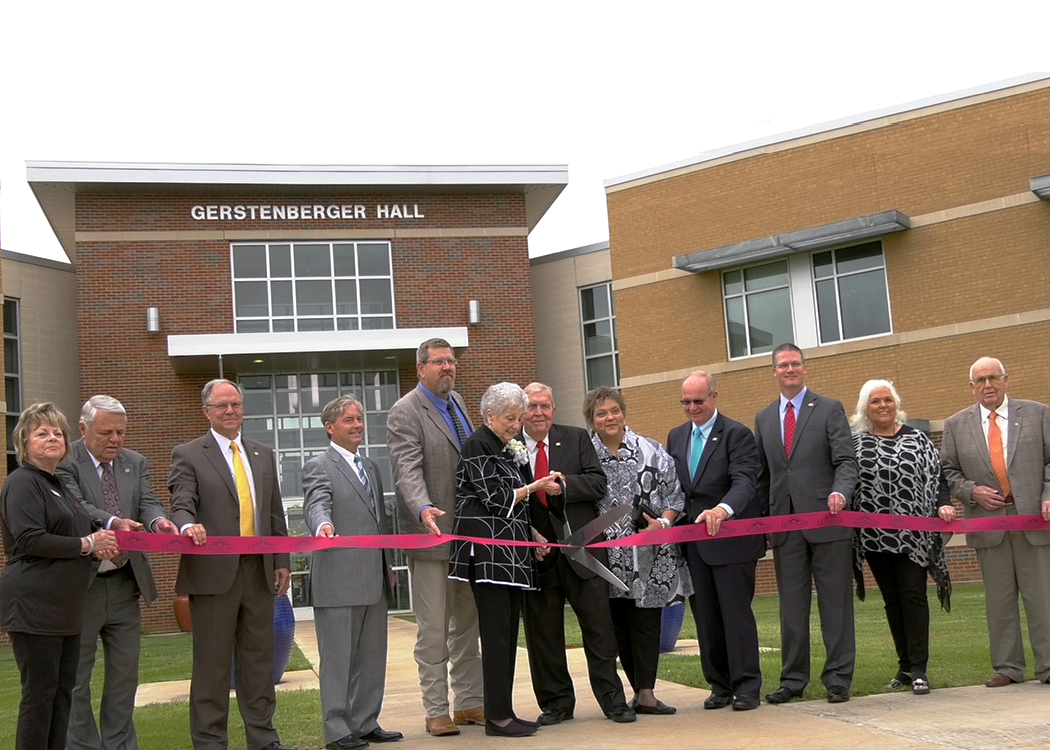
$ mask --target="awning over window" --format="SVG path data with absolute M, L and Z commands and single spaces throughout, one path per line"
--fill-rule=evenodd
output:
M 910 228 L 910 218 L 896 209 L 787 233 L 677 256 L 673 263 L 674 268 L 696 273 L 750 264 L 799 252 L 816 250 L 873 238 Z
M 1042 200 L 1050 200 L 1050 174 L 1041 176 L 1030 179 L 1030 190 L 1038 197 Z

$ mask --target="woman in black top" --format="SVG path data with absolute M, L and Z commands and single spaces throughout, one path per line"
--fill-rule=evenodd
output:
M 62 750 L 65 746 L 71 699 L 78 665 L 80 635 L 90 578 L 90 554 L 107 560 L 118 552 L 112 531 L 91 532 L 91 520 L 86 510 L 55 476 L 55 469 L 69 451 L 69 428 L 65 417 L 50 403 L 32 405 L 23 412 L 14 430 L 13 439 L 20 466 L 9 475 L 0 492 L 0 530 L 7 562 L 0 577 L 0 628 L 9 634 L 21 679 L 22 691 L 15 746 L 20 750 Z

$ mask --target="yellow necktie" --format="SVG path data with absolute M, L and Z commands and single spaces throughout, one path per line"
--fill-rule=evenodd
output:
M 245 537 L 255 537 L 254 511 L 249 481 L 237 443 L 231 442 L 231 449 L 233 453 L 233 459 L 235 482 L 237 487 L 240 513 L 240 536 Z
M 1012 492 L 1004 455 L 1001 430 L 996 419 L 997 413 L 993 410 L 989 416 L 988 439 L 991 463 L 1000 488 L 1000 494 L 1005 498 L 1009 498 Z

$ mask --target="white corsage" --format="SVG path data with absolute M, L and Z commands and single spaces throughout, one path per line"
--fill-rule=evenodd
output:
M 515 439 L 511 439 L 505 444 L 504 451 L 509 454 L 514 462 L 519 466 L 523 466 L 529 463 L 528 451 L 526 447 L 522 442 Z

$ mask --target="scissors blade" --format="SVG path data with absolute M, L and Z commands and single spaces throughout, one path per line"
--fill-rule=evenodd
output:
M 626 504 L 617 505 L 559 541 L 565 544 L 582 546 L 592 542 L 606 530 L 620 521 L 626 516 L 630 515 L 633 510 L 633 506 Z
M 629 588 L 607 568 L 595 559 L 589 552 L 584 549 L 563 549 L 560 551 L 568 557 L 604 579 L 611 585 L 623 592 L 629 591 Z
M 614 525 L 632 512 L 632 505 L 618 505 L 586 524 L 578 530 L 571 533 L 567 522 L 563 522 L 553 513 L 549 516 L 559 537 L 559 542 L 579 547 L 575 549 L 561 549 L 562 554 L 604 579 L 611 585 L 624 592 L 630 591 L 626 585 L 587 551 L 581 546 L 592 541 L 610 527 Z

